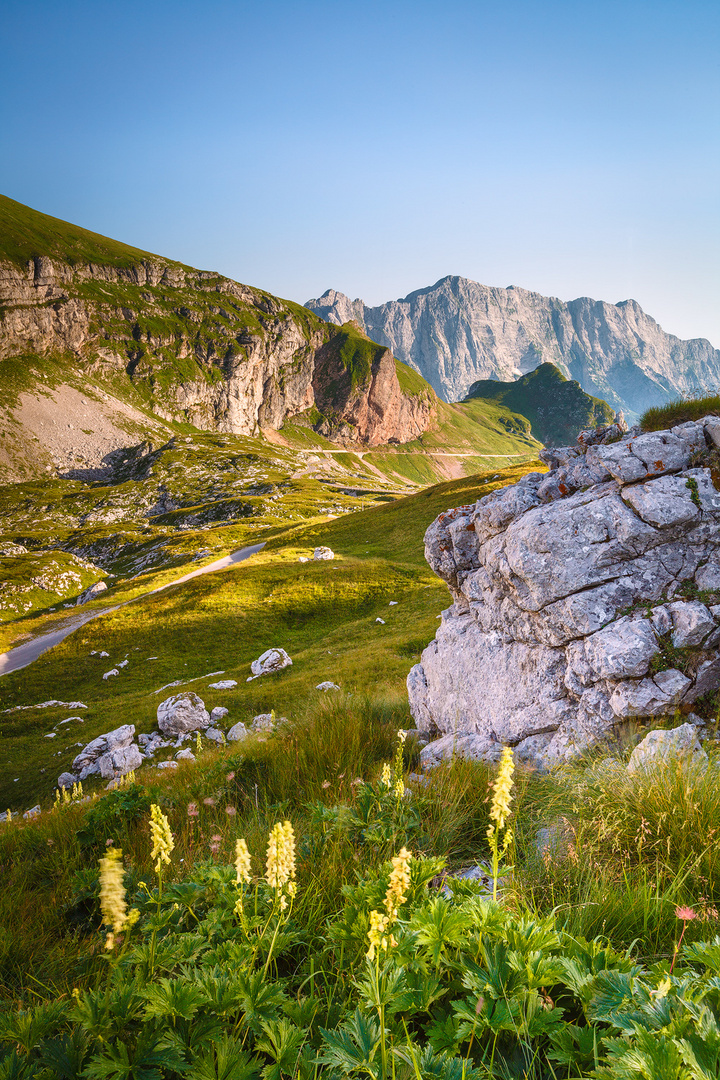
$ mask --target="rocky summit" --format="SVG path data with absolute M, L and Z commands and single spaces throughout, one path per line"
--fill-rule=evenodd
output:
M 484 760 L 496 760 L 503 744 L 515 746 L 516 760 L 546 766 L 572 758 L 589 746 L 607 740 L 629 719 L 646 720 L 684 711 L 720 686 L 720 494 L 715 485 L 720 477 L 720 418 L 708 416 L 667 430 L 644 433 L 623 431 L 623 423 L 581 433 L 575 446 L 542 452 L 550 471 L 526 474 L 519 482 L 440 515 L 425 533 L 425 554 L 431 568 L 447 583 L 453 598 L 436 635 L 408 676 L 410 707 L 419 729 L 441 737 L 422 751 L 428 765 L 457 751 Z
M 614 304 L 583 297 L 567 302 L 516 287 L 493 288 L 462 277 L 448 276 L 403 298 L 372 307 L 332 290 L 305 305 L 323 318 L 338 324 L 352 318 L 375 340 L 391 348 L 395 356 L 420 372 L 445 401 L 463 400 L 476 380 L 513 380 L 549 361 L 588 392 L 635 417 L 650 407 L 699 391 L 715 392 L 720 376 L 720 352 L 704 339 L 685 341 L 666 333 L 633 299 Z

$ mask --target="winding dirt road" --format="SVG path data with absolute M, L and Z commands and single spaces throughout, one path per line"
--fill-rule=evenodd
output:
M 110 607 L 72 617 L 60 628 L 37 637 L 0 655 L 0 676 L 7 674 L 25 667 L 33 662 L 41 655 L 87 623 L 129 604 L 200 576 L 225 569 L 245 560 L 262 549 L 266 544 L 262 543 L 240 549 L 205 566 L 196 569 L 174 580 L 124 602 Z

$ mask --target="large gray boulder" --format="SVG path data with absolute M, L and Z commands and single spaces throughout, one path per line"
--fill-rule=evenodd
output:
M 175 695 L 165 700 L 157 708 L 157 721 L 160 731 L 167 735 L 178 735 L 206 729 L 210 723 L 210 715 L 206 708 L 202 699 L 195 693 L 186 691 Z
M 707 431 L 720 431 L 720 419 L 709 417 L 665 431 L 642 435 L 628 433 L 610 444 L 584 433 L 576 446 L 541 452 L 552 468 L 547 474 L 533 473 L 468 505 L 444 512 L 425 532 L 425 555 L 431 567 L 448 584 L 454 603 L 444 613 L 436 635 L 408 676 L 409 703 L 418 729 L 452 738 L 422 751 L 423 760 L 430 764 L 452 747 L 493 762 L 502 743 L 513 745 L 519 759 L 545 766 L 573 757 L 590 744 L 607 739 L 621 720 L 667 715 L 720 686 L 720 495 L 707 468 L 692 465 L 714 445 Z M 673 664 L 677 649 L 688 650 Z
M 74 759 L 72 765 L 72 771 L 82 781 L 91 775 L 100 774 L 104 776 L 103 767 L 107 771 L 116 756 L 132 744 L 135 733 L 135 725 L 122 725 L 122 726 L 96 738 L 86 745 Z M 140 757 L 136 764 L 125 770 L 130 772 L 132 768 L 138 767 L 142 760 Z M 125 758 L 117 756 L 118 763 L 124 762 Z M 107 775 L 112 776 L 114 772 L 110 771 Z

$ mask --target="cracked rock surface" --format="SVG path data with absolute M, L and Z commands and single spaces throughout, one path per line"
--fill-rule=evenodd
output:
M 428 565 L 446 582 L 454 599 L 435 636 L 408 677 L 410 707 L 418 728 L 442 738 L 421 752 L 428 765 L 454 752 L 495 761 L 502 744 L 515 746 L 517 759 L 547 767 L 575 756 L 589 745 L 606 739 L 621 720 L 668 715 L 720 686 L 720 498 L 709 469 L 694 463 L 720 443 L 720 419 L 709 417 L 652 434 L 627 433 L 621 418 L 611 428 L 581 433 L 576 446 L 541 452 L 551 471 L 527 474 L 518 484 L 491 492 L 475 504 L 452 509 L 439 516 L 424 535 Z

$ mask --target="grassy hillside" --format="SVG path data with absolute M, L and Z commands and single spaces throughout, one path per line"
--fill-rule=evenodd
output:
M 605 401 L 585 393 L 577 382 L 569 380 L 553 364 L 545 363 L 511 383 L 483 379 L 473 384 L 466 400 L 484 399 L 503 405 L 529 420 L 533 436 L 546 445 L 556 446 L 573 444 L 580 430 L 612 422 L 614 411 Z
M 68 713 L 61 708 L 6 713 L 0 724 L 0 806 L 9 800 L 15 810 L 52 795 L 58 773 L 69 766 L 77 751 L 74 744 L 115 727 L 121 715 L 143 732 L 153 726 L 159 687 L 177 680 L 197 679 L 192 688 L 207 695 L 208 704 L 228 706 L 233 723 L 273 709 L 280 715 L 301 715 L 316 694 L 315 685 L 327 679 L 341 684 L 344 690 L 362 693 L 368 685 L 392 695 L 404 694 L 404 677 L 434 633 L 438 611 L 447 604 L 448 592 L 424 562 L 422 538 L 426 528 L 443 509 L 472 500 L 526 472 L 527 466 L 441 484 L 409 497 L 329 521 L 283 522 L 248 532 L 245 523 L 204 532 L 206 562 L 220 553 L 211 551 L 215 538 L 226 550 L 266 540 L 266 550 L 236 568 L 197 579 L 133 603 L 82 628 L 29 667 L 0 678 L 0 710 L 52 699 L 85 702 L 89 710 L 51 741 L 44 738 Z M 171 571 L 153 572 L 152 562 L 143 575 L 122 580 L 92 605 L 105 608 L 172 579 Z M 267 649 L 280 644 L 293 657 L 293 666 L 274 678 L 246 683 L 250 662 Z M 234 690 L 206 692 L 207 674 L 221 669 L 239 684 Z M 6 624 L 8 636 L 49 626 L 37 617 Z M 322 544 L 337 552 L 334 563 L 298 562 Z M 119 677 L 103 682 L 102 674 L 127 656 L 130 662 Z M 90 654 L 108 652 L 108 659 Z
M 92 263 L 126 268 L 144 259 L 159 259 L 154 255 L 32 209 L 0 194 L 0 259 L 5 259 L 19 267 L 24 267 L 29 260 L 39 256 L 46 256 L 72 265 Z

